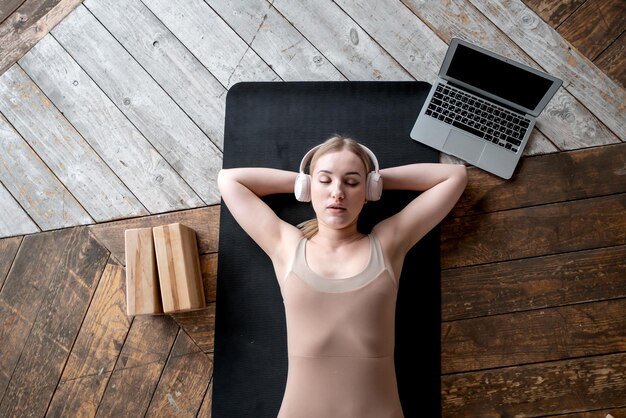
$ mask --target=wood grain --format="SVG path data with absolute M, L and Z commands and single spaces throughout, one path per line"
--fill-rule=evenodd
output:
M 626 27 L 626 3 L 622 0 L 587 0 L 565 21 L 557 28 L 558 32 L 574 46 L 581 53 L 593 61 L 616 39 L 620 36 Z
M 200 349 L 181 328 L 171 353 L 147 411 L 147 416 L 164 417 L 178 416 L 189 417 L 195 417 L 200 408 L 212 375 L 213 365 L 211 359 L 205 354 Z
M 466 416 L 494 417 L 513 416 L 539 416 L 589 411 L 596 411 L 593 416 L 603 418 L 607 415 L 598 414 L 598 409 L 623 408 L 624 396 L 626 392 L 626 352 L 609 355 L 560 361 L 543 364 L 529 365 L 446 376 L 442 376 L 442 402 L 443 416 L 449 417 Z
M 335 3 L 329 0 L 311 2 L 291 0 L 287 1 L 275 0 L 272 4 L 281 14 L 293 24 L 295 28 L 305 36 L 311 44 L 333 63 L 343 76 L 352 81 L 363 80 L 379 80 L 410 81 L 414 78 L 394 60 L 378 43 Z
M 198 206 L 203 203 L 200 198 L 125 116 L 52 36 L 44 38 L 27 54 L 20 60 L 20 65 L 77 130 L 89 145 L 118 176 L 150 213 L 155 213 Z
M 612 44 L 596 59 L 595 63 L 600 69 L 606 73 L 624 88 L 626 88 L 626 31 Z
M 18 132 L 95 221 L 99 222 L 124 217 L 146 215 L 147 211 L 113 172 L 75 130 L 75 129 L 33 82 L 23 70 L 17 66 L 13 66 L 0 77 L 0 110 Z
M 179 328 L 168 316 L 140 316 L 134 318 L 132 325 L 99 406 L 97 416 L 143 416 L 149 405 L 153 394 L 173 345 Z M 132 388 L 132 392 L 128 391 Z
M 111 0 L 88 0 L 83 3 L 108 30 L 173 99 L 219 149 L 223 150 L 223 143 L 225 110 L 224 87 L 210 73 L 152 13 L 140 0 L 115 1 Z
M 158 273 L 154 238 L 152 228 L 139 228 L 135 229 L 126 229 L 125 234 L 126 274 L 125 286 L 126 292 L 126 313 L 130 316 L 146 314 L 162 314 L 163 310 Z
M 0 294 L 2 291 L 3 285 L 10 269 L 15 259 L 15 257 L 24 237 L 17 236 L 19 237 L 6 238 L 0 240 Z
M 206 308 L 189 312 L 175 313 L 170 315 L 186 332 L 201 349 L 205 353 L 212 353 L 214 349 L 215 315 L 215 303 L 209 303 Z
M 180 312 L 201 309 L 206 306 L 203 287 L 196 233 L 192 228 L 180 223 L 156 226 L 152 230 L 160 290 L 163 312 L 168 313 Z
M 626 192 L 626 143 L 608 146 L 541 156 L 523 158 L 511 180 L 504 180 L 476 168 L 468 168 L 469 177 L 468 186 L 452 212 L 452 216 L 460 216 L 505 210 L 614 194 Z
M 626 351 L 626 337 L 623 332 L 626 327 L 626 298 L 588 303 L 509 314 L 499 315 L 442 323 L 442 351 L 441 356 L 442 374 L 446 374 L 501 367 L 520 364 L 545 362 L 562 359 L 607 354 Z
M 52 34 L 62 46 L 157 150 L 202 199 L 206 204 L 219 203 L 219 196 L 216 181 L 217 173 L 221 167 L 222 153 L 172 99 L 156 82 L 98 21 L 82 4 L 74 10 L 67 18 L 53 29 Z
M 30 253 L 24 245 L 19 255 L 28 258 L 31 263 L 33 255 L 40 261 L 43 254 L 52 262 L 48 270 L 38 270 L 38 274 L 51 276 L 50 282 L 29 333 L 27 328 L 21 330 L 28 336 L 0 406 L 0 415 L 4 416 L 29 414 L 38 415 L 44 414 L 51 399 L 79 330 L 89 303 L 109 257 L 108 251 L 93 239 L 86 228 L 77 228 L 72 230 L 52 233 L 54 253 Z M 66 239 L 67 247 L 58 244 Z
M 220 16 L 267 64 L 283 81 L 342 81 L 346 78 L 299 32 L 273 7 L 265 0 L 221 0 L 211 1 L 210 5 Z
M 59 252 L 65 248 L 70 249 L 68 255 L 75 256 L 80 253 L 83 245 L 79 237 L 86 232 L 81 229 L 75 228 L 59 232 L 30 235 L 24 238 L 0 293 L 0 328 L 0 339 L 3 343 L 3 354 L 0 358 L 0 397 L 4 394 L 18 362 L 25 344 L 30 334 L 40 308 L 47 296 L 48 289 L 53 277 L 67 275 L 79 261 L 71 258 L 61 259 Z M 37 257 L 38 263 L 32 263 L 33 255 Z M 76 244 L 77 248 L 71 249 L 72 245 Z
M 21 227 L 11 226 L 16 231 L 27 229 L 31 232 L 38 232 L 40 228 L 44 230 L 48 230 L 93 223 L 93 219 L 20 135 L 13 128 L 4 117 L 0 114 L 0 135 L 2 139 L 2 155 L 0 159 L 0 180 L 19 203 L 20 209 L 6 218 L 7 222 L 19 222 L 23 224 Z M 19 214 L 24 211 L 28 214 L 21 221 Z M 34 231 L 28 226 L 35 222 Z M 62 213 L 58 213 L 59 206 L 63 208 Z
M 524 3 L 555 29 L 562 23 L 571 16 L 574 11 L 588 0 L 560 0 L 556 1 L 552 0 L 523 0 Z
M 218 251 L 220 206 L 216 205 L 196 209 L 118 221 L 90 226 L 90 229 L 98 239 L 111 253 L 114 258 L 121 264 L 125 264 L 124 231 L 127 229 L 158 226 L 178 222 L 183 223 L 194 229 L 197 233 L 198 245 L 200 254 L 214 253 Z
M 0 237 L 10 237 L 12 236 L 39 232 L 40 228 L 36 225 L 7 189 L 0 182 Z
M 626 297 L 626 246 L 620 246 L 511 261 L 454 269 L 443 270 L 441 277 L 442 319 L 448 321 L 579 303 L 613 299 Z
M 23 4 L 27 0 L 5 0 L 0 6 L 0 24 L 11 15 L 19 6 Z
M 256 52 L 252 49 L 204 2 L 185 2 L 173 3 L 168 0 L 144 0 L 143 2 L 211 73 L 222 85 L 227 91 L 232 85 L 242 81 L 276 81 L 281 80 L 272 69 L 260 58 Z
M 441 224 L 441 265 L 443 269 L 576 251 L 626 244 L 626 193 L 604 197 L 594 198 L 549 205 L 538 206 L 466 217 L 447 219 Z
M 0 76 L 11 66 L 75 8 L 80 4 L 82 0 L 25 0 L 17 10 L 5 19 L 0 19 L 0 45 L 2 45 L 2 54 L 0 54 Z M 12 0 L 7 6 L 15 5 L 16 1 Z
M 131 324 L 131 319 L 125 314 L 124 279 L 124 268 L 109 261 L 104 271 L 73 347 L 62 375 L 47 412 L 47 416 L 95 416 L 98 407 Z

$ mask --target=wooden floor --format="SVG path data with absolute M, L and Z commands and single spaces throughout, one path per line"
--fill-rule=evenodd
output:
M 8 0 L 0 8 L 0 238 L 0 402 L 0 416 L 210 416 L 216 269 L 218 260 L 219 200 L 214 178 L 221 165 L 225 96 L 231 85 L 244 80 L 433 80 L 451 37 L 460 36 L 563 78 L 564 85 L 543 113 L 515 177 L 507 182 L 470 167 L 470 186 L 451 215 L 442 223 L 442 401 L 444 417 L 626 417 L 626 142 L 625 55 L 626 3 L 622 0 L 562 0 L 343 1 L 110 0 Z M 125 313 L 124 229 L 182 221 L 198 232 L 207 309 L 186 314 L 128 318 Z

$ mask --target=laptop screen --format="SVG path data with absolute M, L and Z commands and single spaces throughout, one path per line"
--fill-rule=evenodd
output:
M 542 76 L 540 72 L 527 70 L 520 64 L 504 58 L 500 59 L 459 43 L 456 49 L 443 78 L 452 78 L 467 85 L 472 86 L 492 95 L 525 109 L 529 111 L 536 109 L 538 105 L 542 103 L 541 111 L 545 105 L 542 101 L 554 83 L 553 79 Z

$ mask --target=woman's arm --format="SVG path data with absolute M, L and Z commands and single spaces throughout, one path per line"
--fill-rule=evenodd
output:
M 393 167 L 380 170 L 385 189 L 408 190 L 423 192 L 397 214 L 379 223 L 375 228 L 375 233 L 384 244 L 390 257 L 395 260 L 403 259 L 405 254 L 425 235 L 440 222 L 452 209 L 462 194 L 467 184 L 467 174 L 465 165 L 443 164 L 429 164 L 425 163 Z
M 275 213 L 260 197 L 282 193 L 293 193 L 294 184 L 297 173 L 288 171 L 266 168 L 234 168 L 221 170 L 218 176 L 218 185 L 222 198 L 236 221 L 253 240 L 273 259 L 285 235 L 298 233 L 299 229 L 281 220 Z

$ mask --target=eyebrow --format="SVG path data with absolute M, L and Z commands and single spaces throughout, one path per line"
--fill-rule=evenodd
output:
M 360 173 L 355 171 L 356 172 L 349 172 L 344 174 L 344 176 L 352 175 L 356 175 L 361 176 L 361 174 Z M 318 173 L 333 174 L 333 172 L 329 170 L 318 170 Z

